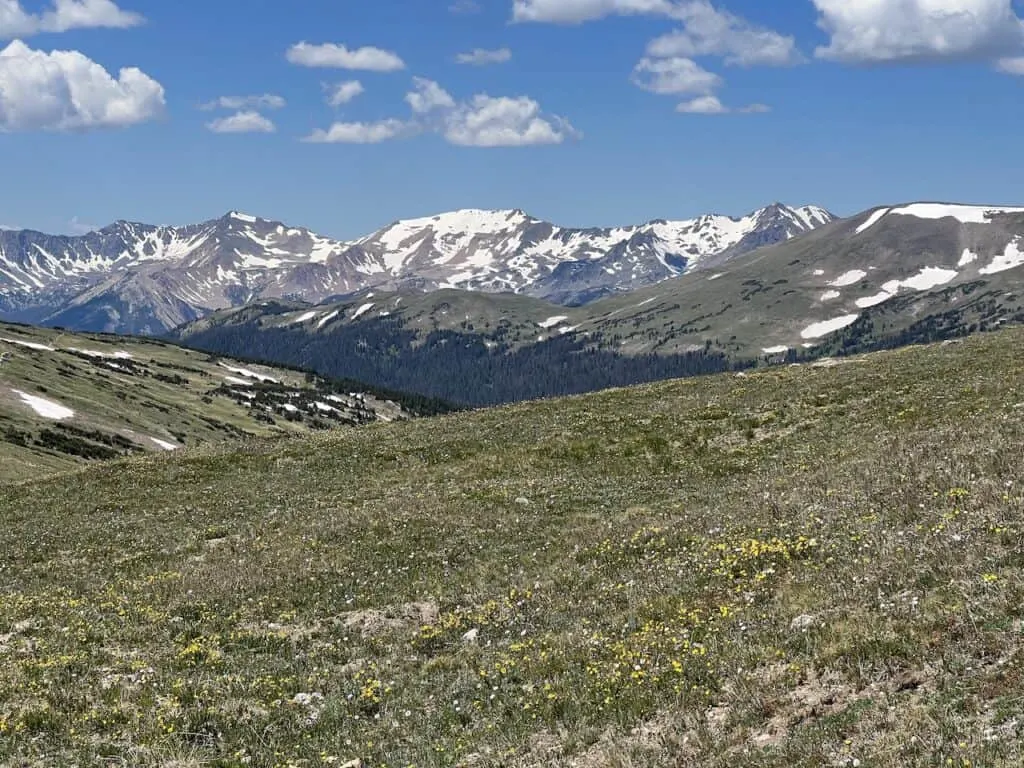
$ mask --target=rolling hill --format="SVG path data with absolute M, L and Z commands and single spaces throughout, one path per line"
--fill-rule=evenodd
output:
M 670 382 L 470 413 L 132 458 L 2 489 L 0 501 L 0 761 L 11 765 L 270 766 L 624 767 L 1010 766 L 1022 763 L 1024 738 L 1020 447 L 1024 442 L 1024 331 L 1010 329 L 961 341 L 756 372 Z
M 343 381 L 330 381 L 294 370 L 250 364 L 187 350 L 157 340 L 76 334 L 0 323 L 0 480 L 22 480 L 91 461 L 139 453 L 171 451 L 196 444 L 254 435 L 283 434 L 404 418 L 445 409 L 443 404 Z

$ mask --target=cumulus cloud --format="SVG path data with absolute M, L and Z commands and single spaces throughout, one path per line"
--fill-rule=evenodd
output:
M 770 108 L 762 104 L 753 104 L 737 109 L 733 109 L 723 104 L 716 96 L 710 95 L 695 98 L 678 104 L 676 108 L 677 112 L 685 114 L 716 115 L 735 113 L 748 114 L 769 112 Z
M 404 97 L 414 115 L 410 121 L 391 119 L 374 122 L 338 122 L 327 129 L 316 131 L 303 140 L 314 143 L 374 143 L 429 132 L 441 135 L 450 143 L 461 146 L 490 147 L 510 147 L 560 143 L 570 138 L 578 138 L 582 135 L 565 118 L 544 114 L 536 101 L 528 97 L 495 97 L 479 94 L 464 102 L 458 101 L 435 81 L 418 77 L 413 79 L 413 89 Z
M 543 117 L 539 103 L 525 96 L 512 98 L 506 97 L 492 97 L 482 94 L 473 97 L 467 104 L 460 105 L 445 119 L 444 136 L 452 144 L 463 146 L 488 147 L 511 147 L 562 143 L 568 138 L 580 138 L 581 134 L 563 117 Z
M 32 49 L 17 39 L 0 52 L 0 130 L 5 132 L 38 130 L 69 131 L 128 126 L 153 119 L 161 115 L 165 107 L 165 91 L 160 84 L 137 68 L 122 68 L 116 79 L 101 66 L 78 51 L 60 51 L 46 52 Z
M 647 47 L 647 55 L 657 57 L 680 57 L 716 56 L 723 57 L 726 64 L 745 66 L 781 66 L 793 64 L 802 60 L 793 37 L 782 35 L 774 31 L 756 26 L 730 12 L 716 9 L 705 0 L 679 4 L 671 15 L 685 24 L 682 28 L 653 40 Z
M 478 48 L 466 53 L 461 53 L 456 56 L 456 62 L 460 64 L 465 64 L 477 66 L 481 66 L 508 62 L 511 58 L 511 51 L 507 48 L 503 48 L 492 50 Z
M 339 107 L 350 102 L 364 92 L 364 88 L 360 81 L 356 80 L 352 80 L 331 84 L 325 84 L 325 89 L 327 92 L 327 103 L 333 107 Z
M 594 20 L 613 15 L 670 15 L 677 4 L 668 0 L 515 0 L 513 7 L 513 20 L 520 22 L 541 22 L 571 24 Z
M 227 117 L 217 119 L 207 124 L 207 128 L 214 133 L 228 134 L 247 133 L 272 133 L 276 131 L 276 127 L 273 122 L 256 111 L 250 110 L 244 110 Z
M 698 114 L 724 114 L 730 112 L 717 97 L 709 95 L 695 98 L 689 101 L 683 102 L 676 106 L 676 111 L 681 113 Z
M 997 62 L 997 68 L 1002 72 L 1008 74 L 1024 76 L 1024 57 L 1016 57 L 1014 58 L 1006 58 L 1002 59 Z
M 430 118 L 422 127 L 441 133 L 449 143 L 461 146 L 492 147 L 506 147 L 561 143 L 568 138 L 577 138 L 581 136 L 565 118 L 543 115 L 539 103 L 528 97 L 492 97 L 485 94 L 476 95 L 467 102 L 459 103 L 436 82 L 423 78 L 414 78 L 414 90 L 406 94 L 406 99 L 415 115 Z
M 794 37 L 758 26 L 726 10 L 717 8 L 710 0 L 514 0 L 512 20 L 521 22 L 580 23 L 615 15 L 642 15 L 662 17 L 677 22 L 680 27 L 654 39 L 648 44 L 645 55 L 634 68 L 631 79 L 639 87 L 657 94 L 693 94 L 697 97 L 680 105 L 678 111 L 711 114 L 719 114 L 734 111 L 723 106 L 713 92 L 724 84 L 722 78 L 695 61 L 700 57 L 718 57 L 727 65 L 744 66 L 786 66 L 804 61 Z
M 658 94 L 672 94 L 691 93 L 708 95 L 722 85 L 722 77 L 704 69 L 692 59 L 682 57 L 656 58 L 645 57 L 635 66 L 632 78 L 634 84 L 643 89 Z
M 263 95 L 239 96 L 222 96 L 210 102 L 200 105 L 200 109 L 208 111 L 220 108 L 232 110 L 255 109 L 280 109 L 286 106 L 286 101 L 283 97 L 273 94 L 261 94 Z
M 871 63 L 949 59 L 993 59 L 1024 51 L 1024 25 L 1013 9 L 1011 0 L 812 0 L 819 13 L 819 25 L 830 37 L 830 43 L 815 50 L 818 57 L 852 63 Z
M 377 143 L 415 133 L 417 129 L 414 124 L 395 119 L 388 119 L 375 122 L 337 122 L 333 124 L 327 130 L 320 129 L 315 131 L 302 141 L 310 143 L 344 143 L 367 144 Z
M 454 108 L 456 104 L 454 98 L 436 82 L 420 77 L 413 78 L 414 90 L 406 94 L 405 99 L 414 113 L 422 115 L 436 110 Z
M 396 53 L 367 45 L 356 49 L 349 49 L 344 45 L 332 43 L 312 44 L 302 41 L 289 48 L 286 55 L 288 61 L 294 64 L 308 67 L 333 68 L 382 72 L 390 72 L 405 69 L 405 63 Z
M 19 0 L 0 0 L 0 40 L 25 37 L 44 32 L 55 33 L 80 28 L 125 28 L 137 26 L 144 23 L 144 18 L 138 13 L 122 10 L 111 0 L 53 0 L 52 7 L 40 13 L 30 13 L 24 10 Z

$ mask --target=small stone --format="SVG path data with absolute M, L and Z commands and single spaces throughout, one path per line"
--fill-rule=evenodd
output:
M 524 506 L 529 506 L 531 503 L 529 499 L 521 496 L 516 499 L 515 502 L 517 505 Z
M 817 624 L 817 619 L 815 616 L 808 614 L 803 614 L 793 619 L 790 625 L 790 630 L 805 632 Z
M 341 765 L 340 768 L 365 768 L 365 763 L 361 759 L 357 758 Z
M 466 632 L 462 637 L 462 641 L 466 643 L 473 643 L 477 642 L 480 632 L 478 628 L 473 628 Z

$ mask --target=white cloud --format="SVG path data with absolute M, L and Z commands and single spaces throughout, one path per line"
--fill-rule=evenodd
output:
M 998 70 L 1007 74 L 1024 76 L 1024 57 L 1018 57 L 1014 58 L 1005 58 L 998 61 L 997 66 Z
M 425 132 L 438 133 L 450 143 L 462 146 L 491 147 L 506 147 L 561 143 L 567 139 L 582 136 L 565 118 L 543 114 L 538 103 L 527 97 L 492 97 L 480 94 L 465 102 L 459 102 L 437 83 L 429 79 L 416 77 L 413 81 L 413 90 L 407 93 L 405 98 L 414 116 L 410 121 L 390 119 L 373 122 L 339 122 L 324 130 L 318 130 L 303 140 L 314 143 L 375 143 Z
M 227 117 L 217 119 L 207 124 L 207 128 L 214 133 L 228 134 L 245 133 L 272 133 L 276 131 L 276 127 L 273 122 L 256 111 L 244 110 Z
M 375 122 L 337 122 L 333 124 L 326 130 L 316 130 L 302 141 L 310 143 L 347 143 L 364 144 L 379 143 L 387 140 L 409 135 L 417 131 L 415 125 L 396 119 L 388 119 Z
M 286 106 L 286 101 L 283 97 L 273 94 L 261 94 L 263 95 L 239 96 L 222 96 L 210 102 L 200 105 L 200 109 L 208 111 L 220 108 L 232 110 L 253 109 L 280 109 Z
M 753 104 L 737 109 L 733 109 L 723 104 L 715 95 L 697 97 L 679 104 L 675 107 L 677 112 L 686 114 L 719 115 L 737 112 L 742 114 L 765 113 L 771 111 L 768 106 L 761 104 Z
M 543 116 L 538 102 L 525 96 L 513 98 L 505 97 L 493 98 L 483 94 L 475 96 L 468 104 L 459 105 L 445 120 L 444 136 L 450 143 L 462 146 L 491 147 L 506 147 L 551 144 L 559 144 L 568 138 L 580 138 L 581 134 L 564 118 Z
M 730 111 L 725 107 L 717 97 L 709 95 L 698 97 L 686 102 L 681 103 L 676 107 L 676 111 L 681 113 L 696 114 L 724 114 Z
M 348 103 L 366 91 L 360 81 L 356 80 L 351 80 L 323 86 L 327 91 L 327 103 L 331 106 L 338 107 Z
M 643 89 L 658 94 L 673 94 L 690 93 L 708 95 L 722 84 L 722 77 L 704 69 L 691 59 L 681 57 L 659 58 L 645 57 L 635 66 L 632 78 L 634 84 Z
M 156 118 L 164 112 L 165 94 L 162 86 L 137 68 L 122 68 L 116 80 L 101 66 L 78 51 L 54 51 L 49 53 L 32 49 L 17 39 L 0 52 L 0 132 L 41 130 L 68 131 L 127 126 Z
M 1024 51 L 1024 27 L 1011 6 L 1011 0 L 812 0 L 819 13 L 819 26 L 830 35 L 830 44 L 815 50 L 818 57 L 853 63 L 868 63 L 946 59 L 992 59 Z
M 460 64 L 465 64 L 477 66 L 481 66 L 508 62 L 511 58 L 511 51 L 507 48 L 503 48 L 492 50 L 478 48 L 466 53 L 461 53 L 456 56 L 456 62 Z
M 677 5 L 669 0 L 515 0 L 513 7 L 513 20 L 521 22 L 542 22 L 571 24 L 594 20 L 613 15 L 635 15 L 644 14 L 669 16 Z
M 414 90 L 406 94 L 405 99 L 414 113 L 422 115 L 441 109 L 451 109 L 456 106 L 455 99 L 436 82 L 424 78 L 413 77 Z
M 677 56 L 689 58 L 708 55 L 724 57 L 726 63 L 744 66 L 764 65 L 779 66 L 793 64 L 802 60 L 792 36 L 785 36 L 771 30 L 758 27 L 727 11 L 715 9 L 707 0 L 697 0 L 678 5 L 671 15 L 685 24 L 683 28 L 655 39 L 648 45 L 647 54 L 653 57 L 670 57 Z
M 63 32 L 78 28 L 125 28 L 137 26 L 145 22 L 139 13 L 121 10 L 112 0 L 54 0 L 51 8 L 40 13 L 30 13 L 25 11 L 18 0 L 0 0 L 0 39 L 9 39 L 28 36 L 45 32 Z
M 397 71 L 406 68 L 403 60 L 393 52 L 370 46 L 349 50 L 345 45 L 330 43 L 315 45 L 303 41 L 292 46 L 286 53 L 288 61 L 294 64 L 309 67 L 334 68 L 383 72 Z
M 657 94 L 693 94 L 696 98 L 679 104 L 678 111 L 711 114 L 735 111 L 723 106 L 713 92 L 723 85 L 723 79 L 696 62 L 695 58 L 710 56 L 721 58 L 728 65 L 747 66 L 786 66 L 804 61 L 794 38 L 756 25 L 728 11 L 716 8 L 710 0 L 514 0 L 512 20 L 523 22 L 580 23 L 615 15 L 640 15 L 659 16 L 682 23 L 680 28 L 656 38 L 648 44 L 646 54 L 634 68 L 631 79 L 639 87 Z

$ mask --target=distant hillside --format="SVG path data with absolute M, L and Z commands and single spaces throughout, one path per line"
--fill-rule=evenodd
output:
M 525 296 L 448 290 L 429 293 L 368 291 L 318 305 L 295 302 L 264 302 L 218 312 L 174 330 L 172 337 L 192 346 L 230 355 L 241 350 L 259 359 L 282 361 L 402 389 L 410 388 L 466 403 L 487 404 L 582 392 L 666 378 L 738 369 L 764 362 L 789 362 L 953 338 L 1024 321 L 1024 209 L 926 203 L 878 209 L 826 225 L 784 243 L 760 249 L 659 284 L 572 308 Z
M 153 451 L 162 451 L 249 435 L 281 434 L 400 419 L 447 410 L 450 406 L 425 398 L 400 394 L 348 381 L 331 381 L 300 371 L 245 363 L 231 358 L 219 358 L 153 340 L 107 336 L 89 336 L 0 323 L 0 481 L 23 479 L 90 461 Z
M 1024 430 L 1024 329 L 1011 329 L 950 344 L 638 387 L 480 411 L 117 461 L 0 490 L 0 764 L 16 766 L 110 765 L 196 767 L 642 768 L 998 767 L 1024 765 L 1024 497 L 1020 469 Z

